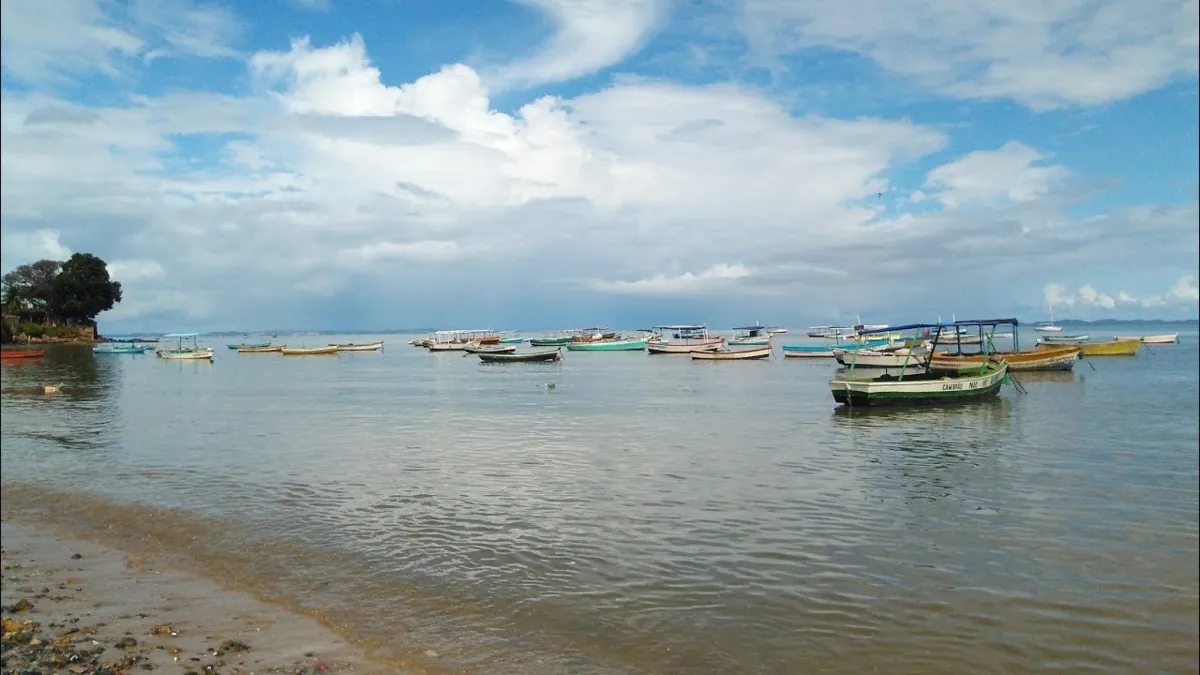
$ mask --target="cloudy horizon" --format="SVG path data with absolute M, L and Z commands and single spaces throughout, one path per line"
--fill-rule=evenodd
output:
M 334 0 L 202 3 L 189 0 L 63 0 L 52 12 L 34 0 L 2 0 L 0 268 L 87 251 L 105 259 L 125 290 L 122 304 L 98 317 L 106 332 L 484 326 L 522 328 L 700 322 L 716 325 L 926 321 L 984 316 L 1072 319 L 1195 319 L 1200 301 L 1199 0 L 982 1 L 967 9 L 946 0 L 806 2 L 775 0 L 687 3 L 670 0 L 543 0 L 377 3 L 364 7 Z

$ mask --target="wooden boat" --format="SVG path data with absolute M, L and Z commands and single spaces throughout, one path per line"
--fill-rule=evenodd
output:
M 755 346 L 770 345 L 771 337 L 768 327 L 758 325 L 753 326 L 734 328 L 734 336 L 727 341 L 730 346 Z
M 763 347 L 735 350 L 699 351 L 693 351 L 690 357 L 694 360 L 755 360 L 769 358 L 772 354 L 772 347 L 769 345 Z
M 649 332 L 653 337 L 647 340 L 646 349 L 651 354 L 688 354 L 694 351 L 715 351 L 724 345 L 724 338 L 711 338 L 705 325 L 665 325 L 654 327 Z M 663 337 L 667 333 L 672 333 L 678 341 L 673 342 Z
M 1129 339 L 1115 338 L 1109 342 L 1084 343 L 1077 346 L 1084 356 L 1135 356 L 1143 343 L 1140 339 Z
M 952 326 L 941 324 L 914 324 L 896 327 L 889 330 L 929 329 L 933 331 L 931 342 L 922 359 L 917 359 L 916 368 L 904 368 L 897 374 L 885 371 L 882 375 L 870 377 L 856 377 L 857 369 L 852 365 L 841 375 L 829 381 L 830 391 L 836 403 L 849 406 L 929 405 L 976 401 L 996 396 L 1008 373 L 1008 365 L 1002 356 L 986 353 L 987 342 L 983 345 L 985 352 L 978 367 L 937 373 L 930 366 L 945 331 L 956 337 L 963 328 L 994 326 L 1001 324 L 1017 325 L 1015 318 L 972 321 L 955 321 Z
M 280 352 L 284 349 L 284 345 L 269 345 L 262 347 L 240 347 L 236 350 L 238 354 L 247 353 L 276 353 Z
M 429 337 L 423 337 L 421 338 L 416 338 L 408 342 L 412 346 L 420 348 L 427 348 L 429 344 L 434 340 Z
M 176 340 L 177 346 L 173 349 L 156 349 L 156 355 L 160 358 L 170 360 L 206 360 L 211 362 L 213 358 L 213 349 L 209 347 L 198 347 L 198 333 L 180 333 L 178 334 L 168 334 L 162 337 Z M 184 344 L 190 340 L 190 347 Z
M 890 374 L 864 379 L 857 379 L 846 377 L 830 380 L 829 385 L 835 402 L 851 406 L 924 405 L 977 401 L 996 396 L 1008 371 L 1008 365 L 1001 357 L 989 358 L 985 366 L 968 370 L 945 373 L 928 372 L 895 376 Z
M 898 348 L 894 349 L 864 349 L 852 350 L 838 353 L 835 357 L 838 362 L 845 366 L 852 366 L 860 368 L 903 368 L 924 362 L 928 355 L 926 350 L 919 348 Z
M 284 346 L 280 348 L 280 353 L 284 355 L 328 355 L 335 354 L 339 351 L 337 346 L 329 346 L 309 348 L 306 347 L 294 348 Z
M 505 331 L 500 333 L 500 337 L 499 344 L 524 344 L 525 339 L 517 334 L 517 331 Z
M 617 333 L 606 328 L 596 327 L 590 327 L 574 331 L 574 334 L 567 343 L 586 343 L 600 341 L 609 341 L 617 339 Z
M 570 351 L 639 351 L 644 350 L 647 346 L 647 339 L 617 339 L 598 340 L 585 342 L 571 342 L 564 346 Z
M 271 345 L 271 341 L 261 341 L 257 342 L 246 342 L 234 344 L 235 343 L 227 343 L 227 347 L 232 350 L 236 350 L 242 347 L 267 347 Z
M 334 346 L 340 352 L 358 352 L 377 351 L 383 349 L 384 341 L 381 340 L 376 342 L 359 344 L 353 343 L 343 343 L 345 344 L 332 343 L 328 346 Z
M 549 351 L 536 352 L 516 354 L 518 353 L 511 353 L 480 352 L 476 355 L 485 363 L 505 363 L 528 362 L 546 362 L 559 361 L 561 358 L 561 349 L 556 349 Z
M 9 360 L 39 358 L 44 356 L 44 350 L 38 349 L 40 350 L 22 350 L 0 351 L 0 359 Z
M 834 351 L 835 347 L 832 345 L 783 345 L 782 352 L 785 358 L 834 358 Z
M 568 335 L 561 335 L 563 336 L 531 338 L 528 343 L 532 346 L 564 346 L 572 340 L 572 336 Z
M 432 352 L 465 351 L 468 346 L 474 344 L 499 344 L 499 336 L 488 330 L 447 330 L 445 331 L 437 331 L 434 335 L 433 339 L 426 344 L 428 350 Z
M 111 344 L 97 345 L 93 347 L 93 354 L 141 354 L 148 350 L 149 346 L 126 343 L 109 343 Z
M 500 354 L 513 353 L 516 351 L 516 345 L 512 344 L 469 344 L 463 351 L 469 354 L 492 353 L 502 353 Z
M 1073 368 L 1080 355 L 1080 348 L 1071 345 L 1045 346 L 1032 350 L 995 352 L 1005 359 L 1011 372 L 1046 371 L 1069 371 Z M 931 370 L 943 372 L 967 371 L 984 366 L 985 358 L 982 354 L 959 355 L 939 352 L 934 355 L 930 363 Z
M 1145 344 L 1170 344 L 1177 343 L 1179 334 L 1177 333 L 1170 334 L 1143 336 L 1141 338 L 1141 342 Z
M 1090 335 L 1086 334 L 1075 334 L 1077 335 L 1055 336 L 1046 336 L 1037 339 L 1037 344 L 1080 344 L 1090 340 Z

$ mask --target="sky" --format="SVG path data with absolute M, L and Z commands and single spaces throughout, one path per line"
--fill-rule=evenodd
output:
M 455 328 L 538 329 L 704 322 L 716 327 L 750 324 L 896 323 L 1001 316 L 1070 319 L 1196 318 L 1199 299 L 1200 211 L 1198 68 L 1200 0 L 549 0 L 255 0 L 206 3 L 183 0 L 1 0 L 0 268 L 87 251 L 103 258 L 124 288 L 124 302 L 99 317 L 104 332 L 189 330 Z

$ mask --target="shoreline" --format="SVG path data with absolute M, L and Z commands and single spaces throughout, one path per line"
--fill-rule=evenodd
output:
M 225 587 L 212 580 L 166 567 L 153 557 L 133 556 L 119 549 L 70 536 L 36 523 L 0 520 L 0 596 L 3 609 L 3 672 L 24 672 L 29 669 L 83 675 L 96 672 L 123 673 L 169 668 L 169 672 L 216 674 L 261 673 L 360 673 L 369 675 L 412 672 L 371 660 L 364 651 L 314 618 L 283 609 Z

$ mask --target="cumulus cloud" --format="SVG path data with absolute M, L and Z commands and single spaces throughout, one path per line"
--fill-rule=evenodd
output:
M 742 24 L 747 38 L 759 53 L 769 57 L 811 48 L 832 48 L 859 53 L 891 72 L 907 76 L 931 90 L 957 97 L 977 99 L 1011 98 L 1036 110 L 1078 105 L 1095 105 L 1128 98 L 1197 72 L 1200 4 L 1197 0 L 1101 0 L 1097 2 L 1015 2 L 1011 0 L 982 0 L 965 4 L 951 0 L 914 0 L 902 3 L 867 0 L 744 0 Z
M 1195 284 L 1195 275 L 1185 275 L 1180 277 L 1163 293 L 1147 295 L 1140 297 L 1123 290 L 1110 293 L 1098 290 L 1091 284 L 1082 285 L 1075 294 L 1069 293 L 1064 285 L 1059 283 L 1047 284 L 1043 290 L 1044 299 L 1047 305 L 1071 308 L 1076 307 L 1089 307 L 1107 310 L 1113 310 L 1122 305 L 1136 305 L 1145 308 L 1156 308 L 1168 306 L 1178 306 L 1195 305 L 1200 302 L 1200 288 Z
M 956 154 L 917 185 L 892 182 L 910 163 L 947 148 L 945 132 L 907 120 L 797 116 L 759 90 L 730 83 L 696 86 L 628 77 L 572 96 L 543 96 L 498 109 L 489 72 L 454 63 L 403 83 L 392 85 L 360 36 L 322 44 L 303 37 L 247 58 L 247 88 L 233 95 L 185 90 L 86 104 L 53 94 L 54 87 L 4 92 L 0 116 L 3 262 L 6 267 L 40 257 L 55 246 L 99 254 L 127 287 L 125 303 L 107 319 L 177 330 L 202 325 L 318 325 L 319 312 L 375 312 L 363 317 L 328 316 L 342 324 L 475 323 L 485 311 L 564 312 L 593 303 L 631 303 L 661 295 L 679 303 L 713 294 L 740 312 L 750 298 L 769 298 L 778 307 L 819 303 L 829 313 L 871 302 L 895 312 L 934 296 L 950 305 L 995 292 L 994 276 L 1109 263 L 1192 269 L 1196 254 L 1196 205 L 1118 209 L 1085 219 L 1069 216 L 1074 203 L 1062 186 L 1070 174 L 1043 152 L 1022 143 Z M 896 215 L 880 208 L 876 194 L 895 191 L 922 205 L 921 212 Z M 73 52 L 46 53 L 48 70 L 69 69 Z M 162 46 L 167 39 L 142 29 L 137 38 Z M 606 23 L 598 20 L 585 30 L 604 34 Z M 152 47 L 138 44 L 131 52 L 145 56 Z
M 660 274 L 647 278 L 630 281 L 611 281 L 595 280 L 588 283 L 589 287 L 595 290 L 615 293 L 641 295 L 673 295 L 713 290 L 749 276 L 754 272 L 743 265 L 721 263 L 712 266 L 698 273 L 686 272 L 672 276 Z
M 1010 141 L 996 151 L 974 151 L 959 159 L 940 166 L 929 173 L 925 184 L 926 190 L 945 205 L 952 207 L 981 203 L 995 205 L 1013 202 L 1024 202 L 1046 194 L 1068 177 L 1070 173 L 1065 167 L 1055 165 L 1045 166 L 1035 165 L 1050 157 L 1020 142 Z

